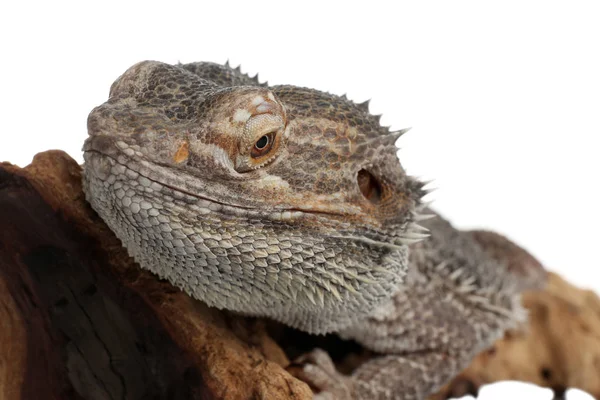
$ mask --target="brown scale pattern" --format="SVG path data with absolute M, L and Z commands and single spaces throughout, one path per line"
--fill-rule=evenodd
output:
M 230 68 L 228 62 L 224 65 L 208 62 L 193 62 L 195 63 L 179 64 L 179 66 L 191 72 L 215 83 L 220 86 L 226 87 L 233 86 L 267 86 L 258 82 L 258 75 L 254 77 L 250 77 L 246 74 L 241 73 L 241 69 L 239 66 L 235 69 Z
M 296 118 L 308 117 L 311 118 L 321 118 L 354 128 L 360 128 L 366 139 L 368 139 L 389 133 L 388 129 L 383 127 L 379 123 L 379 118 L 369 113 L 367 109 L 342 97 L 327 93 L 316 91 L 312 89 L 283 85 L 272 87 L 273 92 L 287 104 L 288 104 L 293 111 L 292 115 Z

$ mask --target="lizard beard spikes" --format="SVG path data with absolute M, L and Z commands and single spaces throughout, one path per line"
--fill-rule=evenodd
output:
M 405 274 L 408 252 L 405 247 L 384 247 L 373 241 L 347 236 L 342 238 L 268 221 L 256 223 L 259 214 L 231 217 L 238 210 L 170 190 L 108 158 L 102 158 L 97 154 L 87 152 L 85 186 L 87 199 L 121 240 L 138 263 L 210 306 L 237 311 L 248 315 L 267 316 L 311 333 L 327 333 L 348 325 L 392 295 L 400 285 Z M 108 171 L 107 179 L 103 181 L 101 167 Z
M 225 66 L 197 63 L 177 67 L 155 62 L 142 62 L 127 70 L 112 86 L 110 100 L 93 110 L 88 121 L 89 136 L 84 147 L 85 166 L 84 187 L 88 201 L 120 239 L 139 264 L 211 306 L 274 319 L 312 333 L 328 333 L 348 326 L 393 296 L 403 282 L 408 263 L 408 245 L 427 236 L 410 224 L 422 194 L 419 184 L 405 174 L 397 158 L 395 142 L 405 131 L 389 132 L 365 107 L 323 92 L 290 86 L 267 87 Z M 273 145 L 265 154 L 255 148 L 265 134 Z

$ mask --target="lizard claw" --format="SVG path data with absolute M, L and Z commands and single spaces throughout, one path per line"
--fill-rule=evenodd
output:
M 295 363 L 303 366 L 296 374 L 298 378 L 308 383 L 315 393 L 312 400 L 348 400 L 352 399 L 352 382 L 351 378 L 343 375 L 338 372 L 328 353 L 319 348 L 312 351 L 297 358 Z

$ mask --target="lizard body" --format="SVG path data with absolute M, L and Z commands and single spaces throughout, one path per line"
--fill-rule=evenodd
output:
M 357 369 L 350 378 L 338 374 L 326 354 L 318 350 L 304 357 L 306 378 L 321 390 L 321 398 L 425 398 L 468 364 L 472 357 L 524 317 L 518 295 L 523 288 L 518 276 L 484 250 L 468 233 L 460 232 L 436 215 L 422 205 L 423 184 L 405 173 L 397 157 L 396 140 L 404 131 L 392 132 L 380 126 L 378 118 L 369 113 L 367 105 L 315 90 L 290 86 L 267 86 L 225 65 L 198 63 L 174 66 L 148 60 L 131 67 L 112 85 L 109 100 L 93 110 L 88 119 L 89 138 L 85 141 L 84 189 L 88 200 L 143 268 L 147 268 L 208 305 L 254 316 L 268 317 L 310 333 L 336 332 L 382 354 Z

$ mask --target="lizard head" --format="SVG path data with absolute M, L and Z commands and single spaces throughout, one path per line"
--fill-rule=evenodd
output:
M 85 171 L 84 186 L 88 200 L 143 268 L 149 269 L 209 305 L 253 315 L 266 316 L 312 333 L 323 333 L 343 328 L 391 297 L 402 282 L 407 268 L 408 244 L 424 237 L 415 223 L 423 185 L 407 176 L 397 159 L 395 141 L 400 133 L 390 133 L 365 107 L 340 97 L 310 89 L 288 86 L 264 87 L 229 67 L 200 63 L 177 66 L 148 61 L 132 66 L 112 85 L 109 100 L 92 111 L 88 120 L 89 137 L 84 145 Z

